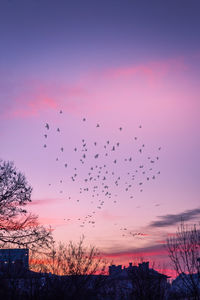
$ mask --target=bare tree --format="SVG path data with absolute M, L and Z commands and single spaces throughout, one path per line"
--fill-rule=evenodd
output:
M 104 289 L 107 277 L 105 276 L 106 267 L 108 264 L 101 256 L 97 248 L 93 246 L 88 247 L 84 245 L 84 235 L 78 243 L 70 242 L 68 244 L 60 243 L 57 245 L 53 244 L 51 251 L 48 256 L 44 255 L 34 256 L 31 260 L 36 262 L 32 264 L 32 270 L 36 270 L 42 272 L 46 272 L 52 274 L 49 278 L 47 275 L 46 296 L 51 295 L 48 299 L 52 299 L 59 294 L 62 299 L 98 299 L 100 295 L 105 293 Z
M 43 248 L 49 245 L 49 244 L 52 239 L 51 230 L 39 225 L 38 221 L 38 217 L 28 212 L 25 207 L 31 200 L 32 187 L 28 183 L 25 176 L 20 172 L 15 167 L 13 162 L 0 160 L 0 248 L 5 247 L 9 247 L 13 246 L 18 247 L 28 247 L 34 250 L 42 247 Z
M 192 225 L 194 226 L 188 226 L 183 223 L 181 223 L 175 235 L 167 239 L 167 248 L 169 257 L 171 261 L 173 267 L 179 277 L 175 281 L 180 283 L 178 284 L 180 291 L 184 289 L 194 299 L 200 299 L 200 265 L 199 261 L 200 255 L 200 226 Z

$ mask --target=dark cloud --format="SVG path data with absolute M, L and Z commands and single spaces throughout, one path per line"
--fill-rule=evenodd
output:
M 187 210 L 181 213 L 177 214 L 168 214 L 163 216 L 159 216 L 157 217 L 161 220 L 151 222 L 150 225 L 150 227 L 164 227 L 174 225 L 181 222 L 182 221 L 189 221 L 200 215 L 200 208 L 198 208 L 191 210 Z

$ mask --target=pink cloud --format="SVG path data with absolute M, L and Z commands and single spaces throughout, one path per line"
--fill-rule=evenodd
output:
M 37 116 L 39 112 L 44 111 L 48 109 L 58 109 L 58 104 L 54 99 L 48 98 L 41 98 L 39 99 L 33 100 L 25 102 L 18 99 L 17 99 L 16 103 L 16 107 L 10 112 L 10 116 L 15 117 L 22 117 Z
M 143 110 L 145 105 L 155 106 L 155 109 L 158 110 L 158 101 L 154 95 L 160 92 L 160 88 L 163 87 L 163 79 L 169 75 L 184 71 L 187 67 L 182 57 L 175 59 L 160 61 L 154 61 L 143 64 L 135 64 L 113 68 L 106 68 L 102 71 L 83 73 L 72 85 L 64 82 L 56 83 L 48 83 L 33 81 L 20 82 L 18 89 L 18 82 L 11 88 L 17 91 L 12 95 L 12 103 L 5 108 L 4 115 L 9 118 L 18 118 L 35 117 L 50 110 L 56 110 L 63 109 L 74 114 L 81 114 L 84 112 L 93 115 L 100 112 L 116 110 L 122 112 L 125 108 L 125 103 L 130 106 L 134 104 L 134 109 Z M 163 106 L 163 100 L 159 101 Z M 162 95 L 167 93 L 161 91 Z M 173 103 L 173 98 L 171 102 Z
M 79 99 L 83 98 L 83 96 L 87 95 L 87 91 L 83 87 L 76 83 L 70 85 L 63 83 L 48 83 L 31 80 L 22 81 L 18 80 L 13 81 L 11 86 L 6 86 L 4 91 L 6 95 L 9 95 L 9 99 L 4 105 L 1 109 L 1 115 L 5 118 L 21 118 L 34 117 L 38 116 L 42 113 L 51 110 L 55 110 L 64 109 L 68 111 L 76 111 L 81 103 Z
M 120 257 L 142 257 L 159 256 L 165 255 L 167 254 L 167 250 L 162 246 L 164 245 L 154 245 L 156 246 L 151 246 L 144 248 L 133 249 L 129 249 L 125 251 L 115 252 L 105 253 L 103 254 L 107 257 L 113 258 Z
M 45 217 L 39 217 L 39 224 L 44 225 L 53 225 L 51 226 L 55 225 L 59 226 L 66 225 L 66 223 L 63 219 L 62 221 L 61 218 Z
M 119 77 L 126 77 L 131 76 L 137 74 L 139 74 L 152 78 L 156 76 L 164 75 L 171 71 L 177 71 L 177 72 L 188 69 L 187 68 L 187 66 L 184 62 L 183 58 L 179 58 L 175 59 L 166 60 L 158 61 L 154 61 L 143 64 L 128 66 L 124 66 L 122 67 L 109 69 L 104 72 L 105 77 L 112 77 L 110 78 Z
M 56 204 L 58 203 L 58 199 L 54 198 L 48 198 L 46 199 L 36 199 L 32 200 L 29 204 L 28 202 L 28 206 L 42 205 L 46 205 L 56 203 Z

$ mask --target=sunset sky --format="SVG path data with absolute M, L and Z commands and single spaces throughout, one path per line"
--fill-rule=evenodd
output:
M 200 83 L 200 20 L 199 16 L 200 2 L 195 0 L 143 1 L 127 0 L 75 1 L 53 0 L 1 0 L 0 8 L 0 159 L 13 161 L 18 169 L 24 173 L 33 188 L 32 202 L 29 206 L 30 211 L 37 214 L 42 225 L 52 225 L 54 237 L 57 241 L 78 241 L 81 235 L 85 235 L 86 243 L 95 245 L 106 255 L 117 263 L 126 264 L 135 257 L 148 259 L 159 262 L 164 260 L 166 254 L 163 245 L 167 237 L 175 232 L 182 219 L 191 224 L 199 221 L 200 211 L 199 195 L 200 191 Z M 48 123 L 49 129 L 44 126 Z

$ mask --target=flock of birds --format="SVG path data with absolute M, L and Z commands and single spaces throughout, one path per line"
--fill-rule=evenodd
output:
M 155 156 L 146 155 L 146 148 L 145 144 L 141 143 L 138 136 L 131 137 L 131 142 L 135 147 L 135 152 L 130 155 L 131 150 L 129 148 L 129 155 L 124 155 L 123 146 L 121 151 L 120 135 L 118 140 L 113 143 L 113 139 L 107 139 L 102 143 L 98 141 L 98 131 L 95 135 L 96 140 L 90 141 L 83 139 L 76 145 L 70 147 L 71 155 L 75 156 L 76 166 L 72 166 L 71 161 L 71 156 L 67 156 L 67 161 L 63 162 L 63 154 L 69 150 L 60 144 L 59 152 L 62 156 L 61 160 L 59 155 L 54 159 L 58 162 L 62 162 L 63 166 L 67 171 L 68 180 L 75 185 L 77 193 L 76 198 L 71 195 L 65 195 L 68 200 L 77 202 L 78 205 L 81 201 L 87 201 L 92 210 L 86 216 L 78 218 L 79 226 L 84 227 L 88 224 L 95 228 L 96 221 L 95 220 L 99 210 L 100 212 L 106 204 L 111 202 L 115 204 L 120 201 L 128 198 L 134 201 L 136 192 L 142 192 L 146 182 L 151 180 L 155 180 L 160 173 L 156 168 L 156 164 L 159 159 L 159 154 L 161 147 L 157 147 L 157 152 Z M 62 134 L 61 127 L 54 128 L 48 123 L 46 123 L 44 136 L 45 142 L 43 147 L 47 149 L 49 132 L 53 129 L 58 134 Z M 126 227 L 120 227 L 123 236 L 146 236 L 141 232 L 133 232 Z M 122 134 L 124 129 L 120 126 L 117 130 Z M 101 126 L 98 122 L 95 126 L 97 131 Z M 65 179 L 61 178 L 59 182 L 64 185 Z M 60 189 L 58 193 L 65 194 L 64 189 Z M 69 222 L 72 218 L 67 218 L 63 220 Z M 87 122 L 85 116 L 81 122 Z M 137 127 L 142 130 L 142 124 Z M 63 114 L 62 109 L 58 113 Z M 49 182 L 49 186 L 53 185 Z M 140 206 L 136 206 L 138 209 Z M 118 225 L 116 222 L 114 225 Z

